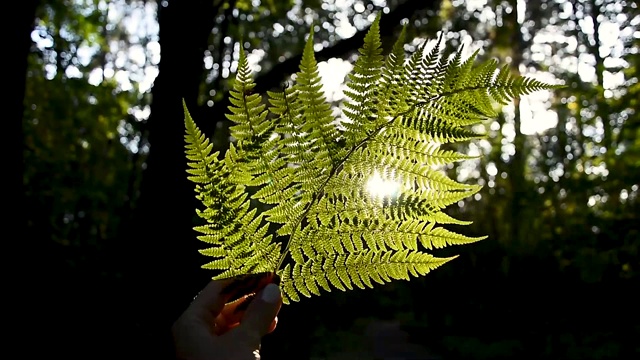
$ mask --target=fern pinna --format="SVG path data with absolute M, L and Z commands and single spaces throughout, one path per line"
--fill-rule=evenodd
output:
M 463 61 L 461 50 L 444 57 L 441 40 L 428 52 L 423 44 L 409 58 L 404 57 L 404 30 L 387 57 L 382 56 L 378 17 L 368 31 L 345 92 L 349 99 L 343 105 L 344 122 L 336 120 L 323 94 L 313 47 L 313 34 L 309 35 L 294 84 L 278 92 L 268 92 L 266 97 L 252 92 L 254 85 L 246 56 L 241 46 L 237 75 L 231 92 L 228 119 L 234 123 L 230 130 L 234 140 L 222 159 L 198 128 L 185 107 L 186 136 L 189 179 L 196 183 L 197 197 L 205 207 L 196 213 L 207 222 L 195 228 L 200 234 L 197 238 L 209 244 L 201 253 L 213 259 L 202 267 L 218 271 L 214 279 L 264 272 L 274 272 L 279 276 L 284 302 L 299 301 L 300 296 L 320 295 L 321 290 L 364 288 L 398 279 L 424 275 L 455 257 L 439 258 L 424 251 L 479 241 L 485 237 L 470 237 L 447 230 L 441 225 L 470 223 L 452 218 L 443 211 L 448 206 L 477 192 L 481 186 L 460 183 L 447 176 L 437 167 L 472 157 L 440 148 L 442 144 L 472 140 L 480 137 L 468 127 L 497 115 L 494 105 L 534 91 L 556 87 L 532 79 L 513 75 L 507 66 L 499 68 L 496 60 L 475 66 L 475 54 Z M 381 196 L 367 186 L 371 181 L 395 185 L 395 193 Z M 267 210 L 259 213 L 251 203 L 252 198 L 266 205 Z

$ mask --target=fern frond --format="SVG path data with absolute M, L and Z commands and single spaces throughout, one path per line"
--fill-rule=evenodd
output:
M 309 149 L 315 153 L 318 163 L 316 167 L 324 169 L 330 168 L 338 162 L 338 143 L 339 135 L 338 130 L 334 123 L 334 119 L 330 106 L 327 102 L 324 95 L 321 90 L 322 86 L 316 61 L 314 56 L 313 41 L 313 31 L 311 31 L 307 40 L 300 65 L 300 70 L 297 74 L 296 85 L 298 96 L 302 110 L 300 114 L 301 132 L 308 134 L 306 138 L 311 144 Z M 330 161 L 330 163 L 324 163 Z
M 284 221 L 285 225 L 278 230 L 277 235 L 291 235 L 298 227 L 310 205 L 316 198 L 340 160 L 342 152 L 338 145 L 340 135 L 336 126 L 330 107 L 321 91 L 320 79 L 316 60 L 314 56 L 312 31 L 309 35 L 305 47 L 293 91 L 296 95 L 292 106 L 295 112 L 290 114 L 283 110 L 282 113 L 289 117 L 289 128 L 294 130 L 290 135 L 293 143 L 299 152 L 293 160 L 298 160 L 295 183 L 299 191 L 292 201 L 282 196 L 283 201 L 279 208 L 272 209 L 267 212 L 275 222 Z M 273 94 L 273 105 L 286 104 L 289 100 L 286 90 L 282 95 Z M 290 247 L 296 246 L 295 237 L 291 236 L 282 255 L 278 267 L 282 264 Z M 314 154 L 310 156 L 302 154 Z
M 255 86 L 244 50 L 241 47 L 238 68 L 238 73 L 233 88 L 230 92 L 230 102 L 228 119 L 235 123 L 230 129 L 231 135 L 236 139 L 238 148 L 242 156 L 235 155 L 235 149 L 231 147 L 232 160 L 242 174 L 242 178 L 247 186 L 265 186 L 252 196 L 267 203 L 273 203 L 273 195 L 287 188 L 293 181 L 293 170 L 286 167 L 286 160 L 281 155 L 283 145 L 279 140 L 280 135 L 274 131 L 276 126 L 273 120 L 268 118 L 262 96 L 251 93 Z
M 292 301 L 300 301 L 299 293 L 309 298 L 312 294 L 320 296 L 320 289 L 331 292 L 331 286 L 343 291 L 357 287 L 361 289 L 372 288 L 374 283 L 382 284 L 395 280 L 408 280 L 412 277 L 423 276 L 454 258 L 438 258 L 426 253 L 408 250 L 396 251 L 377 251 L 365 250 L 360 252 L 327 256 L 319 255 L 303 263 L 289 264 L 277 273 L 281 279 L 280 283 L 283 294 L 283 302 L 287 304 Z
M 481 187 L 460 184 L 433 167 L 465 159 L 463 155 L 436 151 L 440 143 L 464 141 L 481 137 L 466 128 L 487 118 L 496 96 L 514 95 L 518 93 L 517 86 L 502 74 L 487 78 L 487 68 L 475 72 L 472 66 L 476 53 L 467 61 L 462 60 L 462 48 L 447 61 L 442 55 L 438 43 L 426 57 L 409 59 L 406 67 L 398 67 L 400 50 L 397 44 L 380 72 L 363 70 L 364 65 L 374 62 L 375 54 L 367 50 L 376 49 L 379 37 L 374 24 L 361 51 L 360 64 L 351 80 L 347 94 L 357 103 L 347 103 L 345 112 L 351 121 L 351 125 L 345 125 L 348 153 L 331 172 L 321 191 L 301 214 L 306 224 L 291 236 L 288 250 L 296 266 L 302 266 L 319 255 L 351 254 L 369 250 L 374 251 L 389 248 L 393 251 L 402 251 L 404 246 L 412 250 L 417 248 L 418 237 L 413 243 L 396 228 L 384 236 L 364 230 L 345 231 L 345 226 L 372 221 L 411 224 L 422 221 L 420 245 L 427 249 L 474 242 L 484 238 L 469 238 L 434 225 L 439 221 L 446 223 L 464 223 L 446 216 L 440 210 L 477 192 Z M 381 173 L 401 184 L 395 198 L 383 198 L 378 201 L 367 200 L 371 194 L 361 190 L 367 181 L 361 174 Z M 398 78 L 413 76 L 415 91 L 393 91 Z M 390 106 L 390 93 L 402 99 L 395 102 L 395 107 Z M 301 287 L 305 282 L 299 280 L 293 288 L 306 295 Z M 379 105 L 364 108 L 362 104 L 372 99 Z M 335 179 L 347 180 L 340 186 L 336 186 Z M 351 136 L 350 132 L 359 127 L 359 135 Z M 478 86 L 481 76 L 485 83 Z M 360 96 L 368 90 L 368 97 Z
M 206 220 L 207 224 L 193 228 L 202 234 L 198 239 L 211 245 L 208 249 L 201 250 L 201 254 L 214 258 L 202 268 L 222 271 L 213 278 L 224 278 L 242 274 L 263 272 L 272 269 L 280 254 L 280 246 L 271 242 L 271 235 L 267 235 L 268 224 L 259 228 L 263 216 L 256 216 L 256 209 L 250 210 L 244 186 L 232 182 L 232 173 L 227 162 L 218 160 L 217 153 L 212 153 L 212 146 L 197 127 L 183 102 L 186 132 L 186 153 L 191 169 L 187 170 L 193 176 L 187 177 L 196 184 L 196 197 L 206 207 L 202 210 L 196 209 L 198 216 Z
M 371 131 L 375 128 L 377 114 L 375 110 L 376 105 L 374 93 L 380 92 L 375 87 L 381 78 L 382 72 L 383 60 L 379 28 L 380 15 L 378 15 L 370 27 L 364 39 L 364 45 L 359 51 L 360 55 L 354 65 L 353 72 L 348 75 L 347 89 L 343 91 L 349 100 L 343 103 L 343 112 L 347 117 L 349 121 L 342 123 L 346 130 L 344 134 L 347 147 L 352 146 L 360 141 Z
M 230 130 L 235 139 L 221 161 L 185 109 L 188 176 L 196 185 L 197 197 L 205 207 L 196 213 L 207 222 L 195 228 L 200 234 L 197 238 L 211 245 L 202 254 L 214 258 L 203 267 L 219 271 L 216 279 L 252 272 L 275 272 L 280 275 L 286 303 L 336 288 L 341 290 L 370 287 L 374 284 L 423 275 L 454 258 L 439 258 L 424 252 L 479 241 L 486 237 L 470 237 L 445 229 L 446 224 L 468 225 L 472 222 L 452 218 L 444 212 L 447 207 L 477 193 L 481 186 L 461 183 L 447 176 L 442 167 L 474 157 L 441 148 L 441 144 L 462 142 L 483 138 L 469 128 L 497 115 L 496 104 L 503 104 L 534 91 L 559 87 L 514 74 L 493 59 L 476 66 L 477 51 L 464 60 L 462 47 L 450 54 L 445 50 L 442 33 L 436 43 L 428 52 L 425 43 L 407 58 L 403 46 L 405 29 L 387 57 L 382 56 L 378 15 L 370 28 L 348 81 L 343 111 L 347 120 L 338 126 L 324 97 L 313 48 L 313 32 L 309 35 L 294 83 L 279 92 L 267 91 L 268 109 L 261 95 L 252 93 L 255 87 L 245 54 L 241 48 L 237 76 L 230 94 L 229 118 L 234 124 Z M 252 187 L 252 198 L 269 208 L 259 214 L 251 205 L 247 187 Z
M 413 162 L 429 166 L 440 165 L 444 165 L 455 162 L 477 158 L 477 156 L 471 156 L 459 153 L 452 150 L 442 150 L 439 143 L 426 141 L 409 140 L 400 136 L 395 137 L 393 142 L 387 141 L 388 137 L 380 136 L 371 140 L 367 147 L 371 152 L 376 152 L 389 155 L 398 159 L 409 159 Z
M 310 258 L 319 253 L 329 254 L 336 253 L 340 254 L 357 252 L 367 249 L 375 251 L 384 250 L 418 250 L 422 248 L 429 250 L 443 248 L 448 246 L 468 244 L 485 239 L 485 237 L 469 237 L 449 231 L 441 227 L 436 227 L 436 222 L 415 219 L 407 220 L 380 219 L 376 217 L 358 214 L 352 217 L 343 217 L 339 215 L 331 218 L 332 225 L 323 227 L 308 227 L 303 231 L 309 245 L 302 248 L 304 255 Z
M 373 87 L 377 92 L 374 97 L 377 101 L 377 107 L 374 124 L 376 128 L 386 123 L 389 119 L 408 109 L 407 98 L 409 87 L 406 86 L 405 77 L 405 53 L 404 48 L 406 32 L 406 24 L 402 30 L 391 51 L 385 60 L 381 73 L 381 77 L 377 87 Z

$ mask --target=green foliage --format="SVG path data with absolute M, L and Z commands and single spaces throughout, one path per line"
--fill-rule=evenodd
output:
M 124 69 L 134 78 L 135 66 L 128 61 L 115 65 L 108 46 L 115 40 L 119 42 L 121 50 L 135 44 L 131 41 L 125 27 L 109 16 L 109 4 L 92 1 L 58 1 L 41 2 L 38 7 L 32 37 L 33 43 L 29 51 L 22 127 L 24 136 L 24 162 L 23 183 L 25 187 L 25 207 L 29 208 L 27 231 L 29 238 L 50 239 L 51 257 L 66 271 L 73 271 L 88 277 L 106 277 L 123 271 L 114 261 L 102 262 L 107 258 L 102 252 L 111 247 L 121 238 L 118 234 L 130 218 L 136 205 L 142 165 L 146 159 L 146 136 L 145 125 L 137 115 L 151 99 L 140 92 L 135 81 L 130 91 L 123 87 L 118 76 L 107 77 L 105 69 L 113 69 L 115 74 Z
M 556 87 L 529 78 L 514 76 L 507 66 L 500 68 L 495 60 L 475 66 L 475 54 L 463 61 L 461 48 L 450 56 L 444 54 L 441 38 L 429 52 L 424 45 L 406 60 L 403 48 L 404 31 L 385 60 L 382 55 L 378 17 L 369 30 L 345 92 L 349 99 L 344 105 L 345 120 L 337 121 L 323 94 L 313 49 L 313 33 L 309 36 L 294 84 L 279 92 L 267 92 L 268 108 L 262 95 L 252 93 L 254 85 L 245 53 L 241 50 L 238 72 L 230 98 L 228 119 L 236 124 L 229 129 L 235 140 L 222 159 L 198 128 L 185 107 L 186 138 L 190 179 L 196 183 L 196 194 L 205 207 L 197 213 L 207 224 L 194 228 L 202 234 L 197 238 L 212 245 L 200 253 L 214 258 L 204 268 L 220 270 L 214 278 L 224 278 L 241 274 L 274 271 L 280 276 L 285 303 L 299 300 L 301 296 L 320 295 L 320 290 L 364 288 L 398 279 L 424 275 L 456 257 L 439 258 L 423 251 L 479 241 L 485 237 L 470 237 L 447 230 L 442 224 L 470 224 L 453 218 L 443 212 L 446 207 L 476 193 L 481 187 L 460 183 L 446 176 L 440 167 L 470 157 L 440 148 L 442 144 L 471 140 L 480 137 L 468 128 L 496 115 L 495 103 L 503 104 L 533 91 Z M 258 215 L 251 198 L 270 207 Z M 381 194 L 381 188 L 394 191 Z

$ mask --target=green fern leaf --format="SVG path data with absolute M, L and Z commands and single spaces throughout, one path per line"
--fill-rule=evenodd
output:
M 370 288 L 377 284 L 424 275 L 456 257 L 439 258 L 426 252 L 480 241 L 486 237 L 470 237 L 446 229 L 447 224 L 470 225 L 469 221 L 455 219 L 445 213 L 447 207 L 476 193 L 481 186 L 461 183 L 448 177 L 442 167 L 474 157 L 441 148 L 441 144 L 462 142 L 482 138 L 469 127 L 497 115 L 496 104 L 505 104 L 520 96 L 536 91 L 559 87 L 513 74 L 507 66 L 499 67 L 495 59 L 476 65 L 477 51 L 465 60 L 461 48 L 447 56 L 441 36 L 429 51 L 424 44 L 408 57 L 404 53 L 404 29 L 387 57 L 382 56 L 378 16 L 371 26 L 348 81 L 343 109 L 346 120 L 339 125 L 321 90 L 321 82 L 313 49 L 313 32 L 307 39 L 300 66 L 292 83 L 279 92 L 268 91 L 266 98 L 252 92 L 255 87 L 244 50 L 240 50 L 238 71 L 230 97 L 228 119 L 233 122 L 231 133 L 234 139 L 222 159 L 198 128 L 185 107 L 186 147 L 188 179 L 195 183 L 196 196 L 204 207 L 195 211 L 206 223 L 195 227 L 199 239 L 209 245 L 200 253 L 212 259 L 202 267 L 218 271 L 214 278 L 224 278 L 247 273 L 268 272 L 279 274 L 285 303 L 320 294 L 324 291 Z M 250 200 L 264 204 L 267 209 L 259 213 Z
M 292 301 L 300 301 L 300 295 L 308 297 L 312 295 L 320 295 L 320 288 L 330 292 L 329 284 L 338 289 L 342 290 L 358 288 L 363 289 L 373 287 L 373 283 L 383 284 L 395 280 L 409 280 L 411 276 L 423 276 L 456 257 L 438 258 L 426 253 L 408 250 L 394 251 L 381 251 L 365 250 L 358 252 L 325 256 L 321 255 L 309 259 L 304 263 L 288 264 L 279 272 L 283 294 L 283 301 L 286 305 Z
M 346 130 L 344 133 L 346 140 L 347 147 L 352 146 L 362 140 L 369 133 L 374 130 L 376 124 L 375 119 L 377 114 L 374 110 L 376 106 L 374 94 L 378 91 L 373 85 L 378 83 L 382 75 L 383 58 L 379 30 L 379 25 L 380 15 L 378 15 L 372 24 L 364 39 L 364 46 L 359 50 L 360 56 L 355 62 L 353 72 L 348 75 L 349 81 L 344 93 L 350 100 L 343 103 L 344 108 L 343 112 L 347 117 L 349 121 L 342 124 Z

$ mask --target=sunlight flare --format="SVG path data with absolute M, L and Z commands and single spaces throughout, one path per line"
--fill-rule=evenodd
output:
M 369 179 L 366 184 L 366 188 L 368 192 L 372 197 L 379 199 L 387 197 L 396 197 L 400 189 L 401 184 L 393 179 L 386 179 L 381 176 L 379 172 L 376 171 Z

